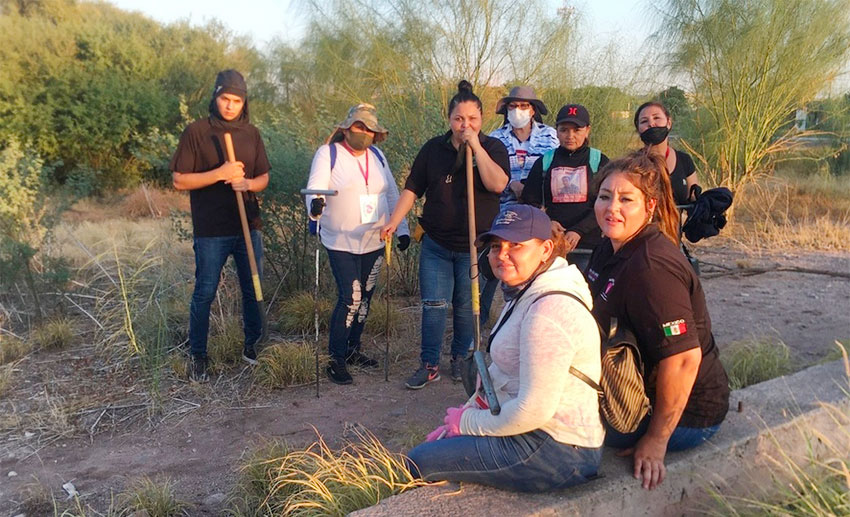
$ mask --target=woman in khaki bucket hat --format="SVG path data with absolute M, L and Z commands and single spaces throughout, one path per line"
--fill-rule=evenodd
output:
M 363 103 L 352 107 L 343 121 L 337 125 L 326 144 L 321 146 L 314 155 L 307 186 L 311 190 L 337 190 L 339 195 L 326 198 L 322 196 L 306 196 L 306 203 L 310 218 L 315 221 L 321 220 L 319 231 L 321 242 L 327 250 L 330 264 L 338 289 L 338 299 L 331 316 L 329 346 L 330 362 L 325 370 L 330 380 L 338 384 L 351 384 L 353 380 L 346 365 L 372 368 L 378 366 L 378 362 L 362 353 L 360 340 L 383 259 L 383 245 L 380 234 L 399 198 L 399 191 L 384 154 L 372 144 L 384 141 L 389 133 L 378 121 L 376 107 Z M 399 249 L 406 249 L 410 241 L 406 221 L 399 230 Z

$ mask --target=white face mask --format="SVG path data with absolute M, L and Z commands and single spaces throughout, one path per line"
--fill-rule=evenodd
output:
M 519 129 L 527 126 L 531 120 L 532 116 L 532 110 L 530 109 L 525 110 L 515 109 L 509 109 L 507 116 L 508 120 L 512 127 Z

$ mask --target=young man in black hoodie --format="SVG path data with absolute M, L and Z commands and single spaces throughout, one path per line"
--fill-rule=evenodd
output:
M 596 195 L 592 187 L 592 176 L 610 160 L 604 154 L 588 145 L 588 138 L 591 130 L 589 113 L 583 105 L 567 104 L 559 110 L 555 123 L 560 146 L 546 154 L 536 161 L 525 181 L 520 202 L 543 208 L 552 221 L 553 229 L 564 234 L 567 242 L 575 253 L 568 254 L 568 260 L 583 271 L 589 259 L 589 252 L 601 241 L 601 232 L 596 221 L 593 208 Z
M 191 356 L 190 377 L 197 382 L 207 381 L 207 342 L 211 304 L 215 297 L 222 268 L 229 256 L 233 255 L 242 294 L 244 341 L 243 360 L 256 365 L 255 344 L 263 332 L 259 310 L 255 297 L 247 251 L 241 225 L 235 192 L 243 192 L 253 247 L 261 276 L 262 242 L 260 232 L 261 223 L 256 193 L 265 189 L 268 184 L 270 166 L 259 130 L 249 122 L 247 87 L 243 77 L 237 70 L 226 70 L 218 73 L 209 109 L 210 116 L 192 123 L 184 130 L 170 165 L 176 190 L 190 190 L 195 258 L 195 285 L 190 308 L 189 339 Z M 230 132 L 237 161 L 228 163 L 223 135 Z

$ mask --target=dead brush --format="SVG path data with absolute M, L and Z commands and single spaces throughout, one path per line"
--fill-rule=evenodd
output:
M 17 361 L 1 365 L 0 366 L 0 399 L 4 396 L 9 388 L 12 386 L 12 382 L 16 366 L 21 362 Z
M 845 178 L 828 178 L 810 176 L 793 178 L 765 177 L 747 185 L 736 194 L 735 217 L 723 235 L 751 249 L 780 249 L 799 248 L 815 250 L 850 250 L 850 181 Z
M 174 211 L 189 211 L 188 196 L 173 190 L 166 190 L 146 185 L 141 185 L 128 193 L 120 203 L 121 212 L 131 219 L 168 217 Z
M 245 486 L 247 474 L 252 476 L 247 481 L 252 490 L 250 498 L 243 498 L 243 502 L 253 503 L 248 507 L 237 507 L 230 511 L 235 515 L 343 516 L 359 509 L 375 505 L 382 500 L 425 483 L 412 477 L 407 469 L 404 456 L 390 451 L 375 437 L 366 431 L 354 430 L 355 439 L 339 450 L 332 450 L 320 435 L 314 443 L 304 450 L 289 450 L 281 456 L 250 461 L 242 467 L 243 480 L 240 486 Z
M 257 384 L 266 388 L 273 389 L 305 384 L 313 381 L 315 374 L 315 358 L 314 343 L 302 341 L 274 343 L 264 348 L 258 357 L 258 364 L 253 370 L 254 378 Z M 320 361 L 324 363 L 328 360 L 326 354 L 320 356 Z
M 76 327 L 74 323 L 71 319 L 62 317 L 49 320 L 35 328 L 31 335 L 31 342 L 35 347 L 46 350 L 62 350 L 71 345 L 75 338 L 76 334 Z
M 722 350 L 721 359 L 728 376 L 730 388 L 734 390 L 791 373 L 794 370 L 788 346 L 779 339 L 768 336 L 761 336 L 733 342 Z

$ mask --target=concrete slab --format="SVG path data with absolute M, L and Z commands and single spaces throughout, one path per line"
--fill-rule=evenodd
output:
M 775 465 L 786 457 L 795 458 L 803 465 L 807 454 L 850 453 L 850 374 L 840 360 L 733 392 L 730 402 L 730 412 L 720 431 L 706 444 L 696 449 L 667 455 L 667 480 L 655 491 L 644 491 L 632 476 L 630 459 L 616 457 L 611 450 L 606 450 L 601 467 L 601 478 L 584 485 L 557 492 L 531 495 L 508 492 L 473 484 L 446 484 L 420 488 L 388 499 L 375 506 L 350 514 L 355 517 L 384 517 L 470 515 L 507 517 L 533 515 L 542 516 L 664 516 L 685 515 L 706 512 L 710 499 L 707 488 L 722 486 L 725 493 L 747 494 L 755 487 L 772 483 L 772 477 L 782 471 Z

